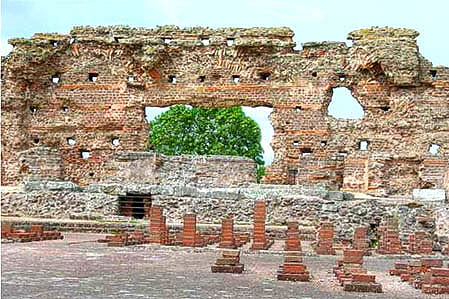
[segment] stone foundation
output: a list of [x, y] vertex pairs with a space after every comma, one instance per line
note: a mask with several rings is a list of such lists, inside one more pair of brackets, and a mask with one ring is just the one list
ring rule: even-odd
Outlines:
[[321, 189], [311, 189], [300, 186], [250, 185], [246, 187], [224, 188], [203, 188], [191, 186], [162, 186], [146, 184], [94, 184], [84, 187], [68, 182], [46, 181], [48, 182], [29, 182], [21, 188], [2, 190], [1, 211], [2, 215], [67, 219], [102, 219], [119, 215], [119, 197], [128, 193], [148, 195], [152, 203], [162, 207], [168, 225], [181, 224], [183, 215], [190, 213], [196, 213], [198, 223], [218, 224], [232, 212], [236, 225], [252, 224], [254, 204], [258, 199], [266, 202], [266, 226], [279, 225], [286, 225], [289, 219], [297, 219], [301, 236], [311, 235], [314, 240], [315, 226], [321, 221], [330, 220], [334, 221], [334, 236], [336, 240], [352, 240], [354, 228], [363, 225], [368, 226], [367, 239], [372, 241], [378, 239], [375, 234], [382, 219], [387, 216], [397, 222], [401, 242], [408, 242], [408, 235], [417, 231], [425, 231], [434, 243], [434, 248], [439, 249], [448, 242], [449, 220], [448, 206], [445, 202], [419, 203], [409, 199], [399, 198], [369, 199], [355, 198], [349, 194], [332, 192]]

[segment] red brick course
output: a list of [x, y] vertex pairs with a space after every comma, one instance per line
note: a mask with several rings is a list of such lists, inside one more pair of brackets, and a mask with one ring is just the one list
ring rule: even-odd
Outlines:
[[318, 240], [317, 245], [315, 249], [316, 254], [329, 255], [335, 255], [335, 250], [333, 247], [334, 230], [332, 222], [322, 222], [318, 231]]
[[266, 215], [266, 205], [264, 201], [256, 201], [254, 208], [253, 231], [253, 242], [251, 248], [253, 250], [267, 250], [271, 246], [273, 242], [267, 238], [265, 229]]

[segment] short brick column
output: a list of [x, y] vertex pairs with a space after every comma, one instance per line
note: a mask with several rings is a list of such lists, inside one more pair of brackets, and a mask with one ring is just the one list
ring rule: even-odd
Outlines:
[[284, 250], [287, 251], [300, 251], [302, 250], [301, 245], [299, 234], [298, 226], [298, 222], [296, 221], [289, 221], [287, 224], [287, 236], [285, 245]]
[[271, 244], [270, 243], [266, 236], [265, 226], [266, 216], [266, 205], [264, 201], [256, 201], [254, 208], [253, 231], [253, 241], [251, 249], [256, 250], [264, 250], [268, 249]]
[[224, 248], [235, 249], [236, 247], [233, 230], [234, 229], [233, 224], [233, 217], [232, 215], [222, 220], [221, 233], [221, 238], [219, 246], [220, 248]]
[[183, 246], [186, 246], [195, 247], [196, 243], [196, 241], [195, 243], [197, 233], [196, 232], [196, 214], [185, 214], [183, 218], [183, 231], [182, 242]]
[[337, 268], [334, 269], [334, 272], [339, 282], [343, 287], [343, 291], [358, 292], [369, 292], [382, 293], [382, 286], [378, 283], [375, 282], [375, 275], [369, 274], [367, 272], [362, 266], [363, 264], [363, 258], [365, 254], [365, 250], [359, 250], [349, 249], [343, 251], [343, 259], [337, 262]]
[[163, 213], [161, 208], [157, 205], [153, 205], [150, 210], [150, 218], [149, 239], [149, 243], [163, 244], [163, 238], [162, 236], [164, 224], [163, 221]]
[[331, 222], [322, 222], [318, 231], [318, 241], [315, 250], [316, 253], [322, 255], [335, 255], [335, 249], [333, 248], [334, 230], [333, 223]]

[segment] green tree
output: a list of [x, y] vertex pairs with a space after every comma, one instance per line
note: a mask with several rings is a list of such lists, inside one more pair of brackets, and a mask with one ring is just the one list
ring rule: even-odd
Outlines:
[[223, 108], [190, 108], [183, 105], [171, 106], [169, 110], [161, 114], [154, 120], [150, 122], [151, 130], [149, 141], [149, 149], [153, 149], [158, 152], [168, 155], [179, 155], [183, 154], [204, 155], [222, 155], [243, 156], [253, 159], [259, 166], [264, 164], [262, 156], [263, 150], [261, 146], [261, 132], [259, 127], [255, 121], [245, 115], [241, 107]]

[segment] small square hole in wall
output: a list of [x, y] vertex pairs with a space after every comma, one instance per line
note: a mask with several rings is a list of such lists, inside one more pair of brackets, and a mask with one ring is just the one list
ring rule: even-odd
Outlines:
[[72, 44], [76, 42], [76, 37], [71, 37], [69, 40], [69, 44]]
[[98, 73], [89, 73], [88, 76], [88, 80], [92, 82], [96, 82], [98, 78]]
[[120, 43], [120, 38], [118, 37], [114, 37], [115, 44], [116, 43]]
[[311, 73], [312, 77], [317, 77], [318, 73], [317, 75], [317, 72], [313, 72]]
[[388, 106], [384, 106], [380, 107], [381, 110], [385, 112], [389, 111], [390, 109], [390, 107]]
[[112, 145], [116, 147], [120, 145], [120, 142], [119, 138], [115, 138], [117, 137], [113, 138], [112, 139], [111, 141]]
[[173, 84], [176, 84], [177, 82], [177, 77], [174, 75], [170, 75], [169, 78], [169, 82]]
[[320, 143], [321, 147], [323, 147], [327, 146], [327, 141], [321, 141]]
[[202, 75], [203, 76], [199, 76], [198, 79], [199, 82], [205, 82], [206, 76]]
[[226, 42], [227, 46], [233, 46], [235, 42], [235, 39], [233, 38], [227, 38]]
[[431, 75], [433, 80], [435, 80], [437, 76], [437, 70], [431, 70], [429, 71]]
[[57, 47], [58, 46], [58, 42], [55, 40], [50, 40], [50, 44], [54, 47]]
[[237, 83], [241, 82], [240, 81], [240, 75], [233, 75], [232, 78], [232, 82]]
[[429, 148], [429, 153], [433, 155], [437, 155], [439, 153], [440, 149], [440, 145], [436, 144], [431, 144]]
[[39, 138], [36, 137], [34, 138], [33, 139], [34, 144], [39, 144], [40, 141]]
[[52, 83], [54, 84], [58, 84], [60, 81], [60, 75], [58, 74], [56, 74], [52, 76], [51, 79]]
[[169, 38], [165, 38], [163, 39], [165, 44], [169, 44], [172, 43], [173, 39]]
[[345, 75], [339, 75], [338, 78], [340, 82], [342, 82], [346, 80], [346, 79]]
[[299, 146], [299, 141], [293, 141], [293, 146], [296, 146], [294, 147]]
[[259, 74], [260, 78], [260, 79], [265, 80], [269, 80], [269, 79], [271, 75], [272, 74], [268, 72], [264, 72]]
[[362, 151], [367, 151], [369, 146], [369, 142], [365, 140], [363, 140], [359, 142], [359, 150]]
[[127, 77], [127, 81], [130, 82], [134, 82], [135, 79], [134, 76], [130, 75]]
[[29, 106], [29, 111], [31, 115], [35, 115], [37, 112], [37, 108], [33, 106], [31, 106], [30, 108]]
[[210, 39], [206, 37], [202, 38], [201, 37], [201, 41], [202, 45], [206, 46], [210, 45]]
[[70, 137], [66, 139], [67, 144], [70, 146], [72, 146], [76, 144], [76, 140], [72, 137]]
[[309, 148], [302, 148], [301, 151], [301, 155], [302, 157], [306, 157], [312, 154], [312, 150]]
[[81, 158], [83, 159], [87, 159], [91, 157], [91, 153], [88, 151], [84, 150], [83, 149], [80, 153]]
[[340, 151], [339, 150], [338, 155], [342, 157], [346, 157], [347, 156], [347, 152], [345, 151]]
[[296, 106], [295, 108], [295, 112], [300, 112], [302, 109], [302, 107], [300, 106]]
[[64, 114], [65, 113], [69, 112], [69, 107], [67, 106], [62, 106], [61, 110]]
[[89, 174], [90, 177], [93, 177], [94, 175], [93, 171], [92, 173], [91, 171]]

